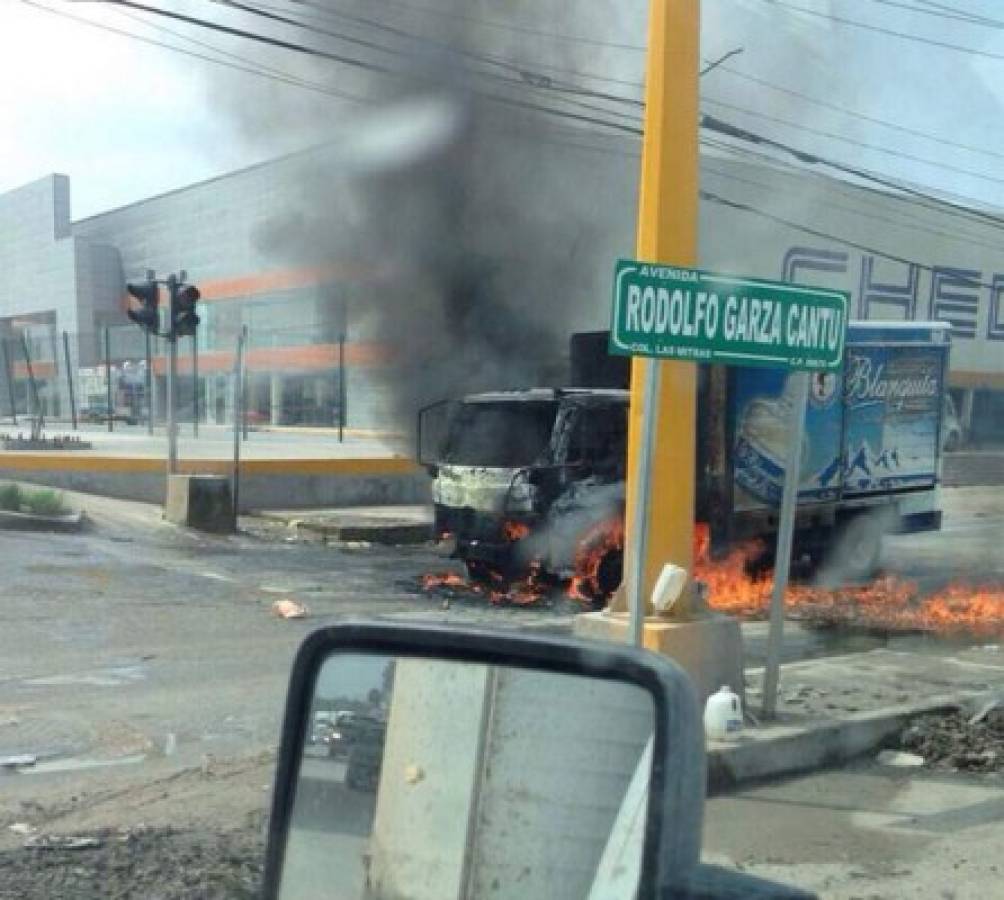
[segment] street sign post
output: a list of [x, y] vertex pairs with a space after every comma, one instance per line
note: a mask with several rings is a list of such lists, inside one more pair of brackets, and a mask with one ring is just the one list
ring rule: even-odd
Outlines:
[[838, 368], [842, 356], [849, 301], [845, 292], [705, 272], [621, 259], [616, 265], [610, 351], [615, 354], [730, 364], [779, 367], [797, 370], [824, 370]]
[[[795, 380], [783, 492], [780, 509], [762, 710], [765, 717], [774, 716], [783, 628], [783, 602], [789, 574], [800, 472], [799, 467], [810, 371], [834, 370], [841, 366], [850, 300], [845, 292], [707, 272], [622, 259], [616, 264], [609, 350], [615, 354], [747, 366], [788, 368]], [[627, 565], [631, 633], [636, 644], [641, 639], [643, 611], [641, 564], [645, 546], [643, 523], [648, 520], [649, 488], [654, 433], [649, 392], [658, 389], [654, 379], [646, 385], [641, 462], [639, 468], [635, 525], [639, 545]]]

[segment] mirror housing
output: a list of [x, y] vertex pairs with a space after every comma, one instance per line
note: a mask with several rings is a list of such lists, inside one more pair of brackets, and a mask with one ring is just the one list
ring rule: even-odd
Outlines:
[[442, 626], [367, 622], [338, 624], [319, 629], [304, 639], [295, 659], [288, 692], [269, 827], [263, 897], [278, 898], [303, 751], [311, 729], [311, 706], [319, 673], [326, 660], [339, 653], [436, 660], [523, 669], [617, 681], [640, 688], [651, 698], [653, 713], [652, 754], [638, 886], [633, 896], [644, 898], [663, 896], [689, 883], [698, 869], [705, 789], [704, 736], [693, 687], [685, 674], [669, 659], [632, 647], [566, 638]]

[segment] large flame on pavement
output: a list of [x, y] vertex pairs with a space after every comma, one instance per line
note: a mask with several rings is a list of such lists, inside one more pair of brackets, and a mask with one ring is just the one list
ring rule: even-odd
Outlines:
[[[828, 589], [809, 585], [790, 585], [785, 595], [786, 615], [820, 624], [830, 624], [891, 631], [913, 631], [991, 636], [1004, 633], [1004, 584], [986, 585], [959, 582], [925, 595], [914, 582], [891, 576], [883, 576], [867, 584]], [[708, 586], [708, 603], [714, 610], [746, 618], [764, 617], [769, 607], [773, 584], [771, 573], [749, 574], [749, 563], [762, 553], [763, 545], [757, 540], [732, 550], [723, 559], [710, 559], [707, 527], [699, 524], [695, 529], [695, 559], [694, 576]]]
[[488, 570], [486, 580], [469, 579], [456, 572], [428, 573], [421, 577], [424, 591], [432, 591], [438, 589], [455, 590], [485, 597], [493, 605], [506, 605], [525, 606], [534, 604], [545, 599], [551, 586], [542, 578], [540, 562], [535, 561], [530, 564], [528, 575], [519, 580], [511, 581], [499, 572]]

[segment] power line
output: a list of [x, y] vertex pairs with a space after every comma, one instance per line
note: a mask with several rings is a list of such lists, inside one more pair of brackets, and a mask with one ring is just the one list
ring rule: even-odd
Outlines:
[[[255, 41], [280, 48], [334, 61], [384, 75], [399, 76], [404, 74], [386, 66], [349, 57], [299, 43], [280, 39], [250, 31], [147, 5], [130, 0], [102, 0], [109, 4], [127, 7], [181, 21], [193, 25]], [[474, 92], [481, 98], [498, 104], [567, 118], [587, 124], [596, 125], [633, 134], [639, 132], [639, 128], [633, 125], [601, 119], [597, 117], [541, 105], [509, 96], [482, 92]], [[606, 115], [624, 115], [607, 109], [597, 110]], [[568, 104], [573, 101], [562, 100]]]
[[[833, 184], [827, 184], [826, 191], [850, 198], [851, 202], [857, 201], [859, 205], [855, 208], [834, 202], [828, 197], [823, 199], [813, 198], [813, 209], [821, 205], [841, 213], [886, 224], [900, 229], [927, 234], [969, 245], [975, 245], [997, 252], [1000, 245], [981, 240], [969, 233], [948, 231], [918, 223], [916, 213], [911, 211], [907, 217], [899, 218], [879, 214], [861, 207], [860, 198], [840, 191], [833, 191]], [[701, 167], [702, 174], [706, 171], [715, 177], [732, 181], [768, 192], [776, 191], [776, 185], [769, 184], [716, 168], [707, 161], [703, 161]], [[889, 196], [885, 194], [884, 199], [888, 200]]]
[[[256, 69], [262, 74], [272, 76], [277, 80], [314, 90], [327, 93], [323, 85], [316, 84], [284, 71], [247, 58], [181, 32], [150, 21], [138, 15], [122, 10], [113, 10], [116, 14], [138, 24], [187, 42]], [[177, 50], [182, 49], [165, 44], [165, 48]], [[130, 33], [128, 36], [141, 37]], [[344, 95], [347, 100], [350, 95]]]
[[847, 137], [841, 134], [808, 126], [779, 117], [745, 108], [738, 105], [705, 97], [704, 102], [812, 134], [832, 140], [837, 140], [860, 148], [919, 163], [944, 170], [1004, 185], [1004, 178], [1002, 178], [955, 166], [905, 152]]
[[774, 83], [760, 77], [723, 65], [718, 69], [733, 76], [786, 95], [794, 97], [811, 104], [896, 131], [955, 148], [996, 158], [1004, 159], [1004, 153], [998, 152], [985, 148], [959, 142], [873, 116], [815, 97], [794, 89]]
[[[522, 71], [528, 68], [553, 72], [575, 77], [638, 88], [645, 87], [640, 80], [625, 79], [556, 65], [536, 60], [531, 64], [522, 65], [517, 62], [485, 53], [478, 54], [470, 53], [492, 64], [501, 63], [514, 71]], [[306, 22], [345, 21], [351, 14], [321, 5], [301, 2], [297, 0], [286, 0], [286, 2], [299, 7], [306, 7], [316, 12], [312, 14], [297, 11], [297, 15]], [[455, 53], [467, 52], [448, 43], [379, 22], [352, 15], [351, 20], [359, 23], [368, 22], [370, 27], [397, 34], [408, 39], [438, 45]], [[258, 8], [278, 12], [288, 12], [287, 8], [255, 0], [253, 5]]]
[[[493, 29], [503, 30], [524, 35], [592, 46], [612, 48], [640, 52], [644, 52], [647, 48], [643, 45], [629, 44], [541, 30], [537, 28], [483, 19], [459, 13], [413, 3], [406, 3], [399, 0], [385, 0], [385, 5], [392, 7], [445, 17], [453, 21], [461, 21]], [[300, 5], [323, 10], [318, 4], [307, 0], [289, 0]]]
[[[779, 216], [746, 203], [729, 199], [703, 189], [699, 192], [702, 199], [739, 211], [746, 212], [816, 237], [840, 243], [857, 250], [875, 255], [902, 264], [914, 266], [932, 273], [935, 267], [903, 256], [878, 249], [849, 238], [838, 236], [820, 229]], [[959, 275], [958, 279], [961, 284], [972, 287], [995, 289], [994, 285], [975, 279], [969, 279]]]
[[387, 67], [361, 59], [346, 56], [322, 49], [261, 34], [161, 8], [151, 6], [131, 0], [99, 0], [105, 4], [128, 7], [139, 11], [161, 16], [234, 36], [256, 41], [282, 49], [290, 50], [326, 59], [373, 72], [386, 73], [391, 71]]
[[972, 22], [976, 24], [990, 25], [994, 27], [999, 27], [1004, 26], [1004, 22], [994, 19], [969, 11], [956, 10], [949, 6], [929, 0], [918, 0], [922, 5], [938, 10], [952, 14], [957, 14], [964, 17], [966, 21]]
[[839, 185], [844, 184], [851, 188], [872, 193], [884, 200], [892, 199], [906, 207], [923, 209], [945, 217], [955, 219], [974, 227], [984, 227], [988, 224], [995, 228], [1004, 230], [1004, 220], [987, 221], [973, 217], [977, 211], [965, 206], [953, 204], [943, 198], [921, 193], [909, 196], [872, 187], [833, 179], [813, 170], [794, 165], [768, 153], [758, 152], [749, 147], [703, 137], [700, 145], [754, 160], [766, 162], [772, 166], [805, 176], [828, 180], [832, 189]]
[[[735, 76], [823, 107], [904, 133], [956, 148], [997, 158], [1004, 159], [1004, 153], [997, 152], [947, 139], [848, 109], [738, 71], [722, 64], [730, 58], [742, 52], [743, 48], [736, 48], [715, 61], [706, 63], [700, 74], [706, 74], [718, 68]], [[427, 42], [459, 54], [518, 73], [531, 83], [542, 84], [540, 79], [527, 69], [545, 68], [556, 69], [535, 62], [529, 66], [522, 66], [499, 57], [462, 50], [440, 41], [435, 41], [389, 25], [302, 0], [286, 0], [292, 4], [309, 7], [323, 13], [328, 17], [352, 21], [409, 39]], [[643, 107], [643, 102], [637, 99], [585, 90], [573, 85], [554, 83], [551, 87], [601, 99]], [[595, 74], [557, 69], [579, 77], [616, 81], [642, 88], [642, 83], [609, 79]], [[935, 165], [943, 164], [914, 157], [914, 161]], [[280, 8], [256, 2], [255, 6], [274, 10]], [[978, 178], [988, 177], [960, 169], [959, 174], [972, 174]], [[236, 5], [230, 0], [211, 0], [225, 5]], [[789, 124], [793, 127], [801, 127], [778, 119], [780, 124]], [[894, 152], [880, 147], [878, 152]], [[749, 114], [762, 115], [746, 109]], [[846, 140], [843, 136], [836, 135], [837, 139]], [[407, 7], [407, 4], [391, 4]], [[828, 137], [834, 137], [829, 133], [824, 134]]]
[[971, 13], [932, 3], [925, 4], [928, 8], [921, 7], [896, 0], [870, 0], [874, 3], [889, 7], [902, 9], [916, 14], [932, 16], [947, 20], [960, 21], [970, 24], [996, 28], [1004, 27], [1004, 23]]
[[[220, 6], [245, 12], [274, 21], [307, 30], [359, 46], [393, 55], [397, 55], [399, 51], [368, 40], [336, 32], [305, 23], [271, 11], [267, 8], [247, 4], [233, 0], [207, 0]], [[104, 0], [104, 2], [117, 2], [117, 0]]]
[[[909, 185], [876, 175], [870, 172], [826, 159], [780, 142], [734, 126], [706, 114], [701, 121], [702, 127], [748, 143], [758, 144], [782, 150], [802, 162], [812, 165], [825, 165], [867, 181], [871, 181], [918, 198], [956, 209], [966, 216], [993, 222], [997, 227], [1002, 224], [1000, 219], [982, 211], [952, 203], [942, 198], [935, 197]], [[505, 105], [611, 129], [636, 136], [642, 133], [641, 126], [606, 120], [549, 107], [507, 96], [480, 94], [485, 99]], [[209, 27], [223, 28], [229, 32], [238, 31], [240, 36], [263, 40], [267, 43], [274, 43], [273, 39], [250, 32], [219, 26], [214, 23], [205, 23]], [[126, 0], [115, 0], [116, 4], [137, 7], [149, 11], [156, 9]], [[314, 49], [282, 41], [290, 49], [315, 54]], [[191, 24], [200, 24], [204, 21], [185, 15], [184, 20]], [[181, 15], [168, 13], [169, 17], [175, 18]], [[384, 74], [396, 74], [388, 69]], [[156, 12], [167, 13], [163, 9]], [[252, 70], [256, 74], [263, 74]]]
[[[754, 204], [731, 199], [718, 193], [702, 189], [699, 193], [704, 200], [765, 219], [808, 235], [837, 243], [890, 261], [913, 266], [928, 272], [933, 271], [934, 266], [897, 254], [794, 220], [779, 216]], [[543, 142], [591, 152], [637, 158], [638, 152], [619, 147], [598, 147], [569, 141], [556, 137], [542, 137]], [[914, 230], [922, 230], [963, 242], [972, 242], [970, 236], [945, 233], [926, 228], [920, 229], [913, 223], [886, 220], [891, 224]], [[994, 285], [984, 282], [960, 278], [970, 287], [996, 289]], [[843, 209], [853, 215], [882, 220], [884, 217], [868, 215], [857, 209]], [[882, 192], [883, 199], [903, 199]], [[752, 184], [756, 183], [732, 175], [726, 176]], [[989, 249], [996, 249], [996, 244], [981, 244]], [[702, 139], [701, 144], [715, 143]], [[858, 190], [872, 190], [864, 187]], [[804, 170], [796, 170], [806, 174]]]
[[[258, 67], [237, 64], [215, 57], [193, 51], [80, 16], [64, 11], [45, 6], [32, 0], [20, 0], [23, 4], [41, 11], [85, 25], [200, 60], [321, 93], [356, 103], [368, 102], [362, 98], [334, 89], [315, 84], [299, 78], [272, 70], [275, 74]], [[226, 52], [214, 47], [215, 52]]]
[[[643, 106], [641, 101], [613, 94], [599, 92], [571, 85], [562, 85], [555, 83], [547, 76], [540, 76], [528, 71], [526, 67], [521, 67], [498, 58], [453, 47], [440, 41], [432, 41], [382, 23], [346, 14], [338, 14], [348, 19], [412, 40], [417, 40], [458, 56], [497, 66], [517, 74], [518, 78], [507, 78], [476, 70], [467, 70], [473, 73], [512, 86], [537, 88], [637, 106]], [[401, 50], [364, 39], [312, 25], [303, 21], [272, 12], [265, 8], [233, 0], [208, 0], [221, 6], [238, 10], [296, 27], [396, 56], [404, 55]], [[607, 111], [592, 105], [585, 108], [601, 112]]]
[[[434, 45], [479, 61], [489, 63], [517, 73], [532, 86], [564, 91], [610, 101], [624, 103], [643, 108], [644, 104], [641, 100], [582, 89], [574, 85], [549, 84], [523, 67], [498, 57], [458, 49], [438, 41], [429, 41]], [[731, 106], [736, 110], [805, 131], [924, 164], [938, 167], [964, 175], [1001, 183], [1001, 179], [898, 151], [849, 139], [842, 135], [818, 130], [736, 106]], [[724, 70], [796, 96], [865, 120], [947, 145], [1004, 159], [1004, 154], [972, 147], [952, 141], [942, 140], [932, 135], [848, 110], [832, 104], [822, 103], [796, 91], [791, 91], [724, 66]], [[299, 5], [326, 11], [329, 17], [349, 20], [388, 32], [407, 39], [425, 41], [429, 40], [393, 26], [300, 0]], [[737, 48], [705, 66], [700, 74], [706, 74], [741, 52], [744, 48]], [[247, 9], [247, 5], [231, 0], [210, 0], [224, 5]], [[595, 107], [585, 107], [593, 111], [603, 112]], [[726, 106], [722, 101], [708, 100]], [[294, 4], [298, 0], [288, 0]]]
[[[701, 138], [701, 145], [731, 154], [742, 159], [748, 159], [803, 176], [816, 178], [827, 182], [830, 188], [849, 197], [856, 197], [852, 194], [838, 189], [837, 185], [844, 185], [853, 190], [872, 193], [882, 200], [893, 200], [903, 206], [908, 215], [914, 215], [917, 208], [935, 213], [945, 218], [957, 220], [959, 224], [983, 230], [988, 225], [985, 221], [974, 219], [969, 213], [968, 208], [951, 208], [942, 197], [918, 197], [895, 194], [864, 184], [856, 184], [839, 180], [818, 172], [795, 165], [768, 153], [759, 153], [751, 148], [709, 138]], [[1004, 219], [1001, 224], [990, 223], [991, 227], [1004, 230]]]
[[[893, 261], [914, 266], [932, 272], [932, 266], [895, 254], [779, 216], [751, 204], [730, 199], [706, 190], [700, 190], [702, 199], [739, 211], [746, 212], [816, 237], [836, 242]], [[107, 31], [197, 58], [260, 75], [266, 75], [262, 71], [242, 66], [234, 66], [221, 60], [195, 53], [130, 32], [50, 8], [29, 0], [21, 0], [28, 6]], [[582, 150], [629, 155], [638, 155], [610, 148], [602, 148], [551, 139], [550, 143], [562, 143]], [[990, 288], [994, 287], [984, 282], [967, 281], [971, 286]], [[345, 99], [361, 102], [367, 101], [345, 95]], [[935, 197], [935, 203], [945, 203]], [[852, 211], [859, 216], [863, 214], [859, 211]], [[727, 148], [736, 149], [726, 144]]]
[[782, 151], [803, 163], [826, 166], [864, 180], [872, 182], [905, 194], [942, 203], [948, 207], [960, 210], [966, 214], [992, 223], [998, 227], [1004, 227], [1004, 219], [971, 207], [966, 207], [944, 199], [935, 197], [909, 184], [876, 174], [867, 170], [829, 159], [731, 124], [704, 113], [701, 119], [701, 126], [732, 138]]
[[996, 60], [1004, 60], [1004, 54], [974, 48], [896, 30], [804, 7], [782, 0], [762, 0], [774, 6], [781, 7], [803, 15], [829, 20], [840, 24], [938, 48]]

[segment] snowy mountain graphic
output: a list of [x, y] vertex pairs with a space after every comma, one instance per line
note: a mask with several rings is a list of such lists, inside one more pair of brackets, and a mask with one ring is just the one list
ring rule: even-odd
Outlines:
[[862, 440], [857, 449], [847, 455], [844, 470], [844, 480], [846, 485], [862, 488], [873, 482], [883, 483], [889, 475], [901, 469], [902, 462], [898, 446], [883, 448], [879, 454], [875, 452], [867, 440]]
[[[885, 448], [877, 455], [867, 440], [862, 440], [857, 449], [849, 453], [843, 466], [843, 476], [846, 481], [853, 483], [857, 477], [859, 485], [872, 478], [881, 477], [882, 473], [889, 473], [901, 467], [901, 458], [898, 448]], [[843, 462], [840, 457], [836, 457], [817, 473], [815, 481], [822, 487], [828, 487], [839, 473]]]

